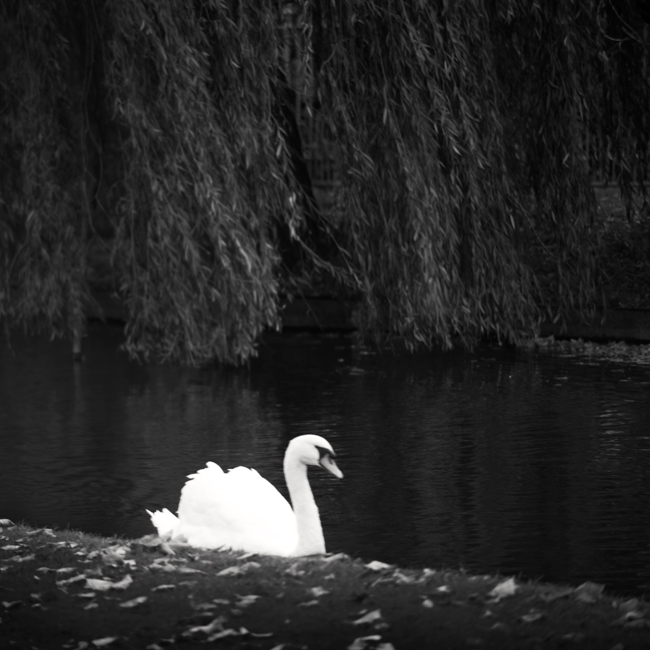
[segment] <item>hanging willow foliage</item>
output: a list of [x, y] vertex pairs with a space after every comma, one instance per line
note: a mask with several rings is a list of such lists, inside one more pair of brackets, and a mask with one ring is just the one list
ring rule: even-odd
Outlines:
[[57, 334], [80, 331], [83, 326], [83, 315], [91, 300], [86, 279], [83, 202], [83, 194], [79, 183], [82, 173], [76, 153], [79, 149], [79, 108], [69, 78], [77, 71], [66, 65], [70, 60], [69, 44], [58, 29], [58, 17], [52, 3], [6, 2], [0, 10], [0, 221], [0, 320], [6, 326], [19, 324], [30, 330], [40, 329]]
[[[90, 301], [96, 249], [106, 252], [111, 285], [127, 309], [127, 348], [136, 355], [200, 364], [216, 358], [237, 364], [252, 355], [261, 330], [280, 325], [280, 288], [286, 277], [315, 267], [334, 275], [339, 292], [358, 297], [360, 330], [378, 340], [396, 335], [411, 345], [471, 340], [490, 333], [512, 342], [533, 331], [543, 314], [561, 318], [574, 308], [584, 313], [595, 305], [594, 200], [586, 141], [602, 141], [628, 197], [647, 172], [648, 130], [647, 33], [638, 27], [638, 2], [491, 0], [374, 0], [336, 1], [170, 0], [8, 0], [0, 5], [0, 213], [0, 320], [78, 336]], [[315, 111], [328, 123], [341, 170], [335, 219], [318, 211], [307, 170], [301, 120]], [[286, 18], [290, 13], [302, 47], [288, 63]]]
[[262, 327], [277, 324], [277, 256], [270, 230], [275, 215], [288, 211], [282, 156], [275, 155], [283, 143], [270, 114], [277, 47], [272, 30], [260, 30], [250, 21], [259, 19], [263, 25], [274, 25], [274, 12], [239, 13], [236, 17], [216, 3], [206, 3], [206, 12], [195, 12], [192, 3], [170, 2], [151, 3], [125, 0], [106, 4], [107, 19], [112, 28], [107, 81], [116, 100], [119, 119], [129, 128], [125, 148], [124, 198], [121, 203], [115, 248], [116, 265], [129, 314], [129, 350], [145, 354], [153, 349], [171, 357], [197, 362], [216, 357], [235, 363], [249, 357]]
[[350, 208], [343, 232], [364, 285], [363, 327], [376, 332], [395, 332], [410, 342], [430, 342], [433, 335], [450, 346], [454, 334], [470, 338], [492, 330], [514, 339], [535, 320], [534, 280], [516, 248], [516, 234], [525, 215], [520, 194], [507, 167], [502, 98], [497, 75], [495, 44], [490, 40], [491, 20], [479, 2], [436, 3], [356, 2], [353, 10], [328, 3], [328, 25], [334, 47], [322, 69], [325, 97], [331, 97], [331, 109], [339, 128], [339, 141], [347, 153], [346, 197]]

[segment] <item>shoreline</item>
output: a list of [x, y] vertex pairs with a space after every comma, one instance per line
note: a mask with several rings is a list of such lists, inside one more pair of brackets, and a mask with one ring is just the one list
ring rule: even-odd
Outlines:
[[5, 521], [0, 528], [0, 635], [8, 648], [85, 650], [98, 647], [146, 649], [228, 647], [282, 650], [332, 648], [394, 650], [430, 648], [567, 648], [614, 649], [647, 648], [650, 641], [650, 603], [642, 599], [617, 597], [604, 592], [602, 586], [587, 582], [575, 588], [495, 575], [470, 575], [461, 571], [432, 568], [406, 569], [378, 562], [364, 562], [342, 554], [296, 558], [281, 558], [168, 545], [152, 535], [136, 540], [97, 537], [69, 530], [35, 529]]
[[[542, 322], [539, 335], [543, 337], [553, 336], [557, 339], [580, 339], [597, 342], [624, 341], [630, 343], [650, 343], [650, 309], [598, 309], [592, 320], [587, 323], [576, 316], [563, 323]], [[283, 306], [283, 330], [334, 331], [351, 332], [356, 329], [354, 324], [355, 302], [321, 297], [296, 298]], [[114, 321], [124, 321], [124, 313], [122, 305], [108, 292], [98, 292], [93, 295], [101, 310], [87, 314], [92, 319]]]

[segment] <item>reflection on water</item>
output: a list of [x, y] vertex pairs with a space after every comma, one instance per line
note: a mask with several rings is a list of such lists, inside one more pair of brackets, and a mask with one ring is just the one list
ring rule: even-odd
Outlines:
[[331, 440], [346, 478], [339, 482], [313, 469], [310, 475], [323, 520], [328, 549], [404, 565], [465, 568], [478, 572], [498, 571], [576, 583], [589, 579], [632, 593], [644, 592], [650, 584], [650, 372], [606, 362], [593, 364], [489, 349], [473, 354], [428, 354], [415, 357], [371, 354], [338, 337], [289, 336], [268, 339], [249, 368], [192, 370], [134, 364], [116, 349], [121, 333], [107, 327], [96, 327], [86, 342], [86, 363], [72, 364], [67, 343], [12, 339], [13, 353], [4, 345], [0, 348], [0, 516], [40, 525], [69, 526], [93, 533], [138, 536], [152, 531], [143, 508], [176, 507], [184, 477], [211, 459], [226, 467], [252, 465], [284, 492], [280, 461], [287, 442], [296, 435], [315, 432]]

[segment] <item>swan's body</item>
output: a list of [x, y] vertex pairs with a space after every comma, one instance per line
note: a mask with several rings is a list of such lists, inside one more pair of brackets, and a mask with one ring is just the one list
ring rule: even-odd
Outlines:
[[341, 479], [342, 475], [334, 460], [335, 454], [331, 446], [324, 438], [314, 435], [303, 435], [290, 441], [284, 459], [284, 475], [294, 509], [270, 482], [260, 476], [256, 470], [240, 467], [225, 472], [215, 463], [209, 462], [205, 468], [190, 476], [182, 490], [177, 517], [166, 509], [149, 513], [160, 537], [183, 538], [192, 546], [208, 548], [226, 548], [264, 554], [287, 556], [309, 555], [325, 552], [325, 544], [319, 515], [307, 477], [308, 465], [319, 465]]

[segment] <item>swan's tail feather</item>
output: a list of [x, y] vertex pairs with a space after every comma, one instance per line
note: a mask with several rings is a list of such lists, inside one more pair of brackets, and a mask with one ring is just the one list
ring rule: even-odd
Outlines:
[[169, 538], [173, 537], [173, 533], [179, 522], [178, 518], [166, 508], [161, 511], [150, 512], [148, 509], [147, 512], [150, 516], [152, 523], [157, 530], [158, 534], [161, 538]]

